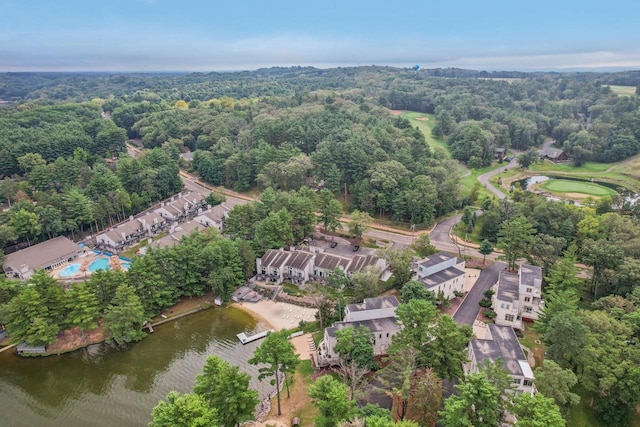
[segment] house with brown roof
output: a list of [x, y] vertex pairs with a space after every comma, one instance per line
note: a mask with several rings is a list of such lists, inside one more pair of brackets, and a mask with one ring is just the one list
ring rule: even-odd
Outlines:
[[549, 146], [543, 149], [540, 153], [540, 157], [555, 163], [565, 162], [569, 161], [569, 156], [564, 150]]
[[283, 279], [288, 280], [295, 284], [302, 285], [308, 281], [313, 272], [314, 258], [314, 254], [306, 251], [294, 251], [286, 260], [283, 266], [284, 268]]
[[60, 236], [7, 255], [3, 263], [3, 269], [6, 277], [12, 278], [27, 279], [33, 275], [38, 270], [48, 270], [65, 264], [73, 260], [82, 254], [84, 249], [66, 237]]

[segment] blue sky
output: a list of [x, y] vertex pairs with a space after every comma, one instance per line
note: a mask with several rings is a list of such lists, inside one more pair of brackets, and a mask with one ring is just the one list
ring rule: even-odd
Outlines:
[[205, 71], [251, 69], [273, 66], [306, 65], [325, 67], [371, 64], [405, 66], [419, 64], [424, 68], [448, 66], [489, 70], [502, 69], [527, 70], [605, 68], [640, 68], [640, 2], [623, 0], [605, 2], [556, 0], [520, 1], [462, 0], [380, 1], [372, 0], [272, 1], [124, 0], [0, 0], [0, 71], [40, 70], [45, 71]]

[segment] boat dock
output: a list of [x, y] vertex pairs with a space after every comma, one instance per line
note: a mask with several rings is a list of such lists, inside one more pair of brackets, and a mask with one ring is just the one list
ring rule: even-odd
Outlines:
[[236, 335], [239, 340], [243, 345], [256, 340], [266, 337], [267, 333], [274, 332], [274, 330], [268, 330], [249, 336], [247, 335], [243, 332]]

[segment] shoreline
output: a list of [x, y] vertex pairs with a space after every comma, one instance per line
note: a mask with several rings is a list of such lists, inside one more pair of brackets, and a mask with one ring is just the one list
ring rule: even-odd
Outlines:
[[246, 302], [233, 302], [230, 306], [238, 308], [253, 316], [257, 320], [265, 323], [268, 328], [278, 331], [285, 329], [291, 330], [299, 327], [300, 321], [309, 322], [315, 321], [315, 314], [318, 310], [283, 302], [276, 302], [269, 300], [262, 300], [256, 303]]

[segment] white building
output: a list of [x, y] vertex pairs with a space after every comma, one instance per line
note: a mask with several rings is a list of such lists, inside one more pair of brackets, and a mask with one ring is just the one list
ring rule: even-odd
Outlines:
[[472, 339], [469, 345], [469, 362], [463, 365], [465, 374], [474, 373], [479, 372], [482, 367], [488, 362], [495, 363], [502, 360], [503, 367], [506, 371], [513, 379], [513, 392], [517, 394], [520, 393], [527, 393], [534, 394], [535, 390], [534, 381], [535, 377], [522, 348], [512, 327], [492, 324], [488, 324], [485, 339]]
[[229, 208], [223, 203], [205, 210], [199, 214], [193, 219], [205, 227], [213, 227], [220, 231], [224, 228], [226, 219], [228, 216]]
[[336, 323], [331, 327], [325, 329], [323, 339], [319, 344], [316, 355], [316, 361], [319, 366], [325, 366], [337, 364], [340, 359], [335, 351], [337, 340], [336, 331], [350, 326], [355, 328], [366, 327], [371, 331], [374, 337], [373, 343], [375, 356], [386, 355], [393, 336], [401, 330], [401, 326], [394, 315], [399, 303], [395, 296], [389, 297], [367, 298], [360, 304], [350, 304], [345, 309], [345, 317], [344, 321]]
[[312, 253], [304, 251], [294, 251], [286, 260], [283, 265], [284, 273], [283, 275], [284, 279], [288, 280], [295, 284], [305, 284], [313, 273], [314, 256]]
[[256, 259], [256, 270], [259, 277], [268, 280], [277, 284], [281, 283], [283, 280], [283, 275], [285, 263], [291, 255], [291, 252], [281, 249], [277, 250], [271, 249], [266, 252], [262, 257]]
[[494, 288], [494, 294], [492, 298], [493, 306], [496, 313], [495, 323], [499, 325], [505, 325], [513, 327], [517, 329], [523, 329], [522, 320], [537, 320], [539, 315], [540, 309], [544, 306], [541, 296], [542, 272], [540, 267], [523, 264], [521, 264], [518, 273], [512, 273], [505, 271], [501, 272]]
[[458, 258], [445, 252], [438, 252], [415, 263], [413, 267], [415, 273], [417, 273], [417, 280], [421, 282], [425, 285], [426, 289], [433, 292], [438, 295], [441, 291], [445, 298], [450, 299], [455, 297], [454, 293], [463, 291], [466, 278], [465, 267], [465, 261]]
[[142, 222], [135, 218], [131, 217], [129, 220], [107, 231], [96, 236], [96, 243], [99, 248], [114, 253], [122, 252], [131, 246], [138, 243], [141, 237], [145, 235], [146, 230]]

